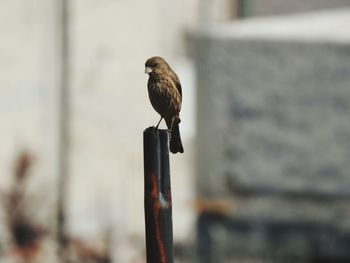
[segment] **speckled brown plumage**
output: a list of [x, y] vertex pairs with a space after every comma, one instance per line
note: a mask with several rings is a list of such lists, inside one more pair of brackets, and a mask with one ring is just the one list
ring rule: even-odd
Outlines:
[[[170, 132], [170, 149], [171, 153], [184, 152], [179, 131], [179, 124], [181, 121], [179, 115], [181, 109], [182, 97], [182, 88], [178, 77], [163, 58], [159, 57], [152, 57], [145, 62], [145, 73], [149, 74], [148, 85], [148, 92], [150, 101], [154, 109], [161, 115], [161, 120], [163, 117]], [[157, 126], [158, 128], [159, 122]]]

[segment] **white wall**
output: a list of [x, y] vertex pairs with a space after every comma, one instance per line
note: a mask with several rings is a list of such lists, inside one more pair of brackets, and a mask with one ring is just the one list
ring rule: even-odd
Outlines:
[[[187, 1], [154, 0], [146, 1], [124, 0], [78, 0], [70, 2], [72, 22], [70, 27], [71, 45], [71, 64], [72, 80], [70, 93], [72, 97], [71, 138], [71, 179], [69, 211], [69, 225], [73, 234], [89, 236], [98, 234], [105, 227], [112, 223], [118, 240], [125, 240], [126, 236], [134, 235], [142, 239], [144, 232], [143, 208], [142, 130], [158, 122], [158, 116], [150, 106], [146, 87], [147, 77], [144, 73], [144, 60], [153, 55], [161, 55], [167, 58], [178, 72], [182, 80], [184, 96], [183, 119], [181, 125], [186, 155], [171, 155], [173, 179], [174, 221], [182, 222], [174, 225], [175, 238], [186, 238], [190, 231], [192, 214], [189, 203], [192, 196], [192, 164], [194, 127], [193, 112], [193, 78], [190, 65], [184, 57], [184, 29], [194, 25], [197, 18], [197, 0]], [[56, 73], [57, 39], [54, 22], [55, 1], [35, 0], [3, 0], [0, 4], [0, 28], [1, 32], [0, 51], [0, 162], [1, 184], [7, 180], [13, 158], [20, 148], [30, 149], [36, 156], [36, 168], [34, 172], [52, 200], [56, 197], [53, 191], [57, 166], [57, 77]]]

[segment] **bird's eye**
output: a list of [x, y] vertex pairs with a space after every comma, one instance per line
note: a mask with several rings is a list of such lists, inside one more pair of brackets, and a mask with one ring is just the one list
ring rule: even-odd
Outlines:
[[160, 64], [154, 64], [154, 66], [156, 69], [159, 65]]

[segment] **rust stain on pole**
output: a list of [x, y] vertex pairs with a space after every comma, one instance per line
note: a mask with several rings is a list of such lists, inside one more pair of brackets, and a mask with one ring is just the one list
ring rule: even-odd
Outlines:
[[159, 215], [161, 207], [158, 197], [158, 193], [159, 193], [157, 185], [157, 180], [155, 175], [151, 175], [150, 179], [151, 179], [152, 190], [151, 191], [151, 197], [153, 200], [153, 207], [152, 211], [154, 216], [154, 222], [156, 234], [157, 244], [159, 249], [160, 259], [162, 263], [166, 263], [166, 255], [164, 245], [162, 241], [160, 230], [159, 217]]

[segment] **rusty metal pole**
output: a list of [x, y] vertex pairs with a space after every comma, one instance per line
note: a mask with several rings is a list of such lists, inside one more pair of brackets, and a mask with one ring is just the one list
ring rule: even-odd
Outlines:
[[173, 263], [173, 239], [172, 216], [172, 210], [171, 189], [169, 160], [168, 137], [168, 130], [159, 130], [153, 127], [144, 130], [144, 199], [145, 221], [147, 263]]

